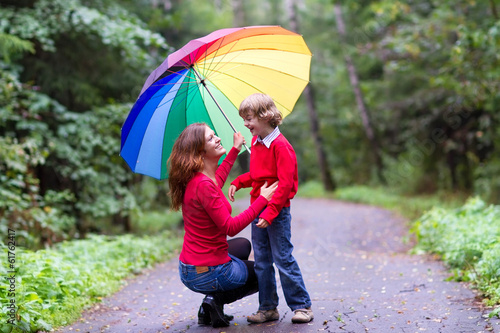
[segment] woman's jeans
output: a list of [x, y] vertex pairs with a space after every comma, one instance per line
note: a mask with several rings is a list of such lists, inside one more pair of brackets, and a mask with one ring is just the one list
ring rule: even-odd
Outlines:
[[279, 272], [282, 287], [286, 302], [292, 311], [303, 308], [307, 308], [311, 306], [311, 301], [305, 286], [299, 266], [292, 254], [293, 248], [291, 241], [291, 220], [290, 207], [284, 207], [279, 214], [267, 228], [259, 228], [255, 225], [259, 220], [258, 216], [252, 223], [252, 242], [254, 250], [255, 262], [255, 271], [257, 275], [259, 287], [259, 310], [269, 310], [277, 308], [278, 304], [278, 299], [274, 267], [273, 266], [273, 261]]
[[247, 261], [251, 251], [251, 244], [246, 238], [235, 238], [228, 241], [228, 251], [231, 261], [221, 265], [200, 267], [189, 265], [179, 261], [179, 272], [180, 278], [184, 285], [193, 291], [207, 295], [212, 295], [217, 296], [219, 301], [223, 304], [229, 304], [241, 298], [254, 293], [258, 291], [258, 284], [254, 269], [254, 261]]
[[196, 266], [184, 264], [179, 260], [179, 267], [180, 279], [186, 287], [193, 291], [204, 294], [213, 294], [219, 292], [231, 290], [244, 286], [247, 280], [248, 274], [247, 268], [244, 262], [230, 254], [232, 260], [224, 264], [213, 266], [208, 266], [208, 271], [200, 273], [197, 273]]

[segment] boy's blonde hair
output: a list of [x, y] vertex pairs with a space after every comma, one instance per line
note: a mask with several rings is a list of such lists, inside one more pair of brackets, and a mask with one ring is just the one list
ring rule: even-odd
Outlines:
[[265, 94], [260, 93], [256, 93], [249, 96], [243, 100], [239, 108], [239, 115], [243, 118], [249, 115], [255, 115], [258, 119], [267, 121], [271, 127], [275, 128], [282, 123], [282, 114], [277, 108], [274, 102], [270, 96]]

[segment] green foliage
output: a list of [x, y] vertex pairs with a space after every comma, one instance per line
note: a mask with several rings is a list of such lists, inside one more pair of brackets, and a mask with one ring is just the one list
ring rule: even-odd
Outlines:
[[10, 63], [12, 55], [16, 55], [21, 54], [25, 52], [29, 52], [33, 53], [35, 52], [33, 44], [30, 42], [22, 39], [15, 36], [3, 33], [0, 33], [0, 49], [1, 55], [6, 63]]
[[[119, 213], [126, 217], [129, 212], [137, 208], [134, 196], [127, 187], [127, 182], [132, 176], [131, 172], [124, 167], [124, 163], [119, 156], [120, 142], [120, 129], [121, 123], [129, 109], [131, 105], [110, 105], [87, 113], [75, 113], [67, 112], [62, 115], [63, 124], [59, 126], [56, 138], [54, 140], [54, 159], [46, 163], [55, 168], [57, 163], [58, 171], [63, 178], [72, 180], [78, 187], [75, 193], [77, 200], [75, 207], [79, 210], [79, 216], [84, 216], [90, 219], [98, 219], [108, 216], [112, 216]], [[65, 161], [64, 165], [59, 163], [59, 161]]]
[[38, 0], [34, 1], [7, 1], [0, 12], [0, 43], [4, 58], [9, 64], [0, 63], [0, 179], [0, 235], [4, 235], [8, 227], [19, 231], [20, 243], [27, 247], [37, 248], [74, 237], [83, 238], [88, 230], [100, 230], [106, 232], [112, 222], [124, 225], [118, 232], [129, 229], [132, 213], [139, 210], [136, 199], [142, 191], [136, 184], [141, 180], [133, 175], [119, 156], [120, 142], [120, 129], [146, 75], [163, 57], [166, 46], [164, 38], [150, 29], [136, 16], [121, 6], [121, 2], [110, 0], [81, 1]]
[[69, 109], [75, 111], [85, 111], [114, 101], [129, 102], [137, 97], [145, 77], [163, 59], [167, 46], [163, 37], [157, 33], [152, 31], [133, 14], [129, 13], [115, 1], [85, 1], [85, 5], [79, 0], [64, 1], [60, 0], [38, 0], [29, 5], [19, 2], [7, 6], [0, 11], [0, 32], [12, 37], [31, 41], [35, 46], [36, 54], [22, 56], [17, 62], [23, 66], [21, 81], [29, 82], [42, 92], [58, 101]]
[[[498, 57], [494, 54], [498, 48], [497, 28], [498, 22], [493, 12], [493, 2], [463, 1], [454, 2], [379, 0], [353, 1], [341, 2], [347, 35], [342, 44], [335, 28], [335, 20], [332, 1], [311, 0], [299, 11], [301, 30], [313, 54], [311, 69], [311, 85], [315, 88], [317, 112], [320, 118], [320, 130], [332, 173], [340, 186], [356, 184], [377, 184], [368, 142], [361, 123], [345, 63], [344, 54], [351, 57], [358, 73], [364, 100], [370, 112], [383, 153], [386, 177], [390, 186], [405, 187], [405, 191], [418, 194], [451, 189], [480, 194], [493, 202], [498, 197], [498, 187], [488, 182], [495, 173], [484, 164], [499, 164], [494, 150], [498, 143], [499, 136], [494, 124], [498, 122]], [[315, 148], [310, 139], [307, 112], [300, 100], [294, 111], [283, 123], [283, 133], [292, 140], [298, 156], [301, 181], [318, 178], [318, 167], [315, 162]]]
[[17, 10], [13, 7], [6, 7], [1, 10], [0, 20], [4, 23], [10, 23], [1, 26], [3, 31], [21, 38], [38, 41], [44, 50], [55, 52], [57, 48], [57, 40], [61, 34], [77, 34], [83, 32], [87, 35], [94, 35], [105, 44], [123, 50], [122, 56], [127, 57], [129, 61], [140, 61], [150, 58], [146, 48], [153, 46], [158, 47], [165, 47], [165, 41], [160, 35], [151, 31], [138, 19], [123, 9], [116, 3], [97, 9], [91, 7], [97, 5], [100, 1], [85, 1], [91, 6], [84, 6], [80, 0], [39, 0], [34, 2], [33, 6], [21, 6]]
[[182, 213], [179, 211], [175, 211], [167, 210], [163, 212], [161, 211], [154, 211], [142, 212], [133, 217], [134, 222], [133, 227], [134, 233], [144, 235], [153, 235], [161, 232], [164, 230], [173, 230], [181, 224], [182, 220]]
[[[74, 217], [65, 213], [64, 206], [74, 201], [72, 193], [67, 190], [56, 192], [49, 190], [42, 194], [40, 190], [40, 181], [36, 169], [46, 163], [51, 151], [50, 146], [45, 145], [44, 141], [47, 137], [47, 124], [40, 121], [41, 117], [38, 108], [42, 105], [49, 107], [52, 102], [43, 95], [25, 89], [24, 90], [14, 74], [0, 70], [0, 94], [4, 97], [0, 105], [0, 131], [6, 134], [0, 137], [0, 199], [0, 236], [6, 237], [8, 227], [18, 231], [23, 243], [31, 247], [37, 247], [44, 243], [51, 243], [65, 238], [75, 223]], [[18, 137], [13, 135], [13, 129], [30, 134], [24, 137]]]
[[[363, 13], [366, 41], [358, 45], [358, 55], [363, 52], [365, 58], [375, 58], [382, 62], [382, 75], [371, 81], [364, 80], [369, 88], [369, 101], [390, 166], [387, 172], [393, 174], [406, 168], [408, 172], [409, 188], [418, 193], [422, 191], [422, 187], [431, 186], [430, 190], [453, 188], [471, 191], [478, 178], [477, 169], [492, 156], [493, 147], [498, 139], [493, 125], [498, 119], [498, 57], [494, 55], [499, 45], [498, 32], [498, 21], [492, 9], [494, 2], [462, 1], [446, 1], [438, 4], [430, 1], [403, 3], [396, 0], [369, 1], [370, 5], [357, 8]], [[408, 171], [408, 161], [414, 169]], [[488, 190], [497, 191], [493, 185]], [[421, 155], [415, 160], [416, 153]]]
[[429, 252], [438, 254], [453, 269], [456, 279], [473, 282], [486, 297], [486, 301], [490, 304], [500, 303], [500, 227], [497, 222], [500, 218], [500, 206], [488, 205], [477, 197], [468, 200], [463, 207], [452, 210], [448, 210], [441, 208], [434, 208], [415, 221], [411, 231], [416, 235], [418, 242], [416, 250]]
[[0, 133], [5, 133], [0, 139], [0, 171], [0, 190], [3, 194], [0, 203], [0, 219], [1, 223], [0, 234], [5, 235], [7, 227], [21, 231], [23, 245], [34, 249], [45, 244], [50, 244], [75, 235], [82, 237], [87, 230], [96, 228], [98, 222], [116, 215], [127, 219], [131, 212], [138, 209], [135, 197], [127, 186], [133, 175], [125, 166], [119, 155], [120, 143], [120, 127], [131, 105], [112, 104], [88, 112], [80, 113], [71, 112], [54, 100], [21, 84], [14, 73], [0, 70], [1, 95], [5, 96], [4, 103], [0, 104]]
[[[170, 257], [180, 245], [180, 238], [170, 231], [164, 231], [153, 236], [140, 238], [130, 235], [115, 237], [93, 236], [85, 240], [60, 243], [55, 248], [34, 252], [16, 247], [16, 268], [15, 289], [17, 310], [16, 315], [19, 320], [13, 332], [36, 332], [40, 330], [48, 331], [53, 327], [69, 324], [79, 318], [82, 308], [118, 290], [123, 284], [123, 279]], [[13, 326], [7, 323], [7, 305], [11, 301], [6, 292], [1, 292], [0, 297], [1, 305], [0, 320], [0, 331], [8, 333]], [[7, 260], [3, 260], [0, 269], [2, 277], [8, 276]], [[4, 278], [0, 282], [0, 290], [9, 290], [9, 281]], [[2, 256], [7, 257], [7, 247], [1, 244]]]
[[330, 194], [325, 191], [324, 187], [320, 182], [316, 181], [308, 181], [308, 182], [301, 184], [299, 184], [297, 195], [302, 197], [317, 198], [321, 198], [328, 197]]

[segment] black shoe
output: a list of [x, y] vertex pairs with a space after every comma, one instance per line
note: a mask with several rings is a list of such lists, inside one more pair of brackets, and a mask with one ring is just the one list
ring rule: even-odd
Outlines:
[[229, 321], [225, 317], [223, 311], [223, 305], [218, 303], [212, 295], [207, 295], [203, 301], [202, 306], [204, 313], [208, 313], [210, 316], [212, 327], [216, 328], [219, 327], [225, 327], [229, 326]]
[[[210, 313], [206, 313], [203, 308], [204, 307], [200, 305], [199, 311], [198, 314], [198, 324], [201, 325], [211, 325], [211, 322]], [[230, 315], [224, 314], [224, 318], [228, 321], [232, 321], [234, 318], [234, 316]]]

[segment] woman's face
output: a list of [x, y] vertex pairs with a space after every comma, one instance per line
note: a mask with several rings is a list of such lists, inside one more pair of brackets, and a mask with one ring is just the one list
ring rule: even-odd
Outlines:
[[221, 156], [225, 154], [226, 152], [225, 148], [221, 145], [221, 139], [215, 135], [215, 132], [207, 126], [205, 132], [205, 158], [215, 158], [218, 160]]

